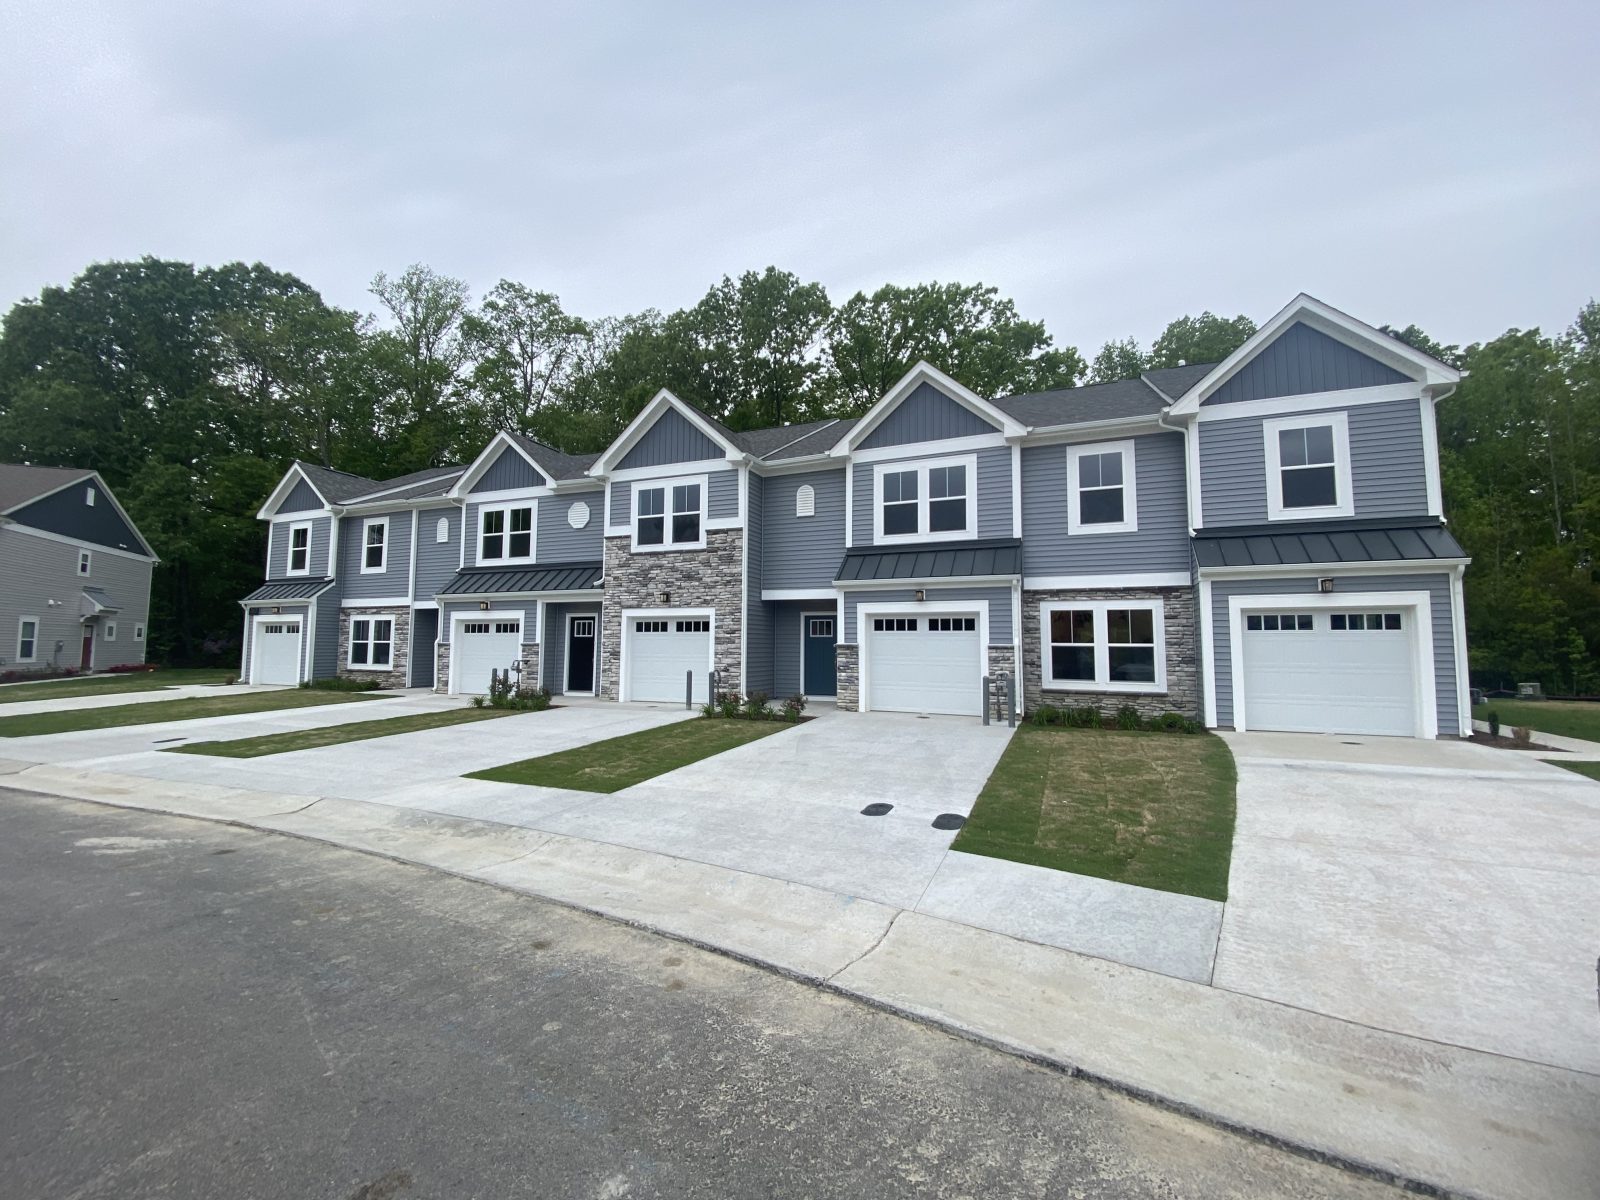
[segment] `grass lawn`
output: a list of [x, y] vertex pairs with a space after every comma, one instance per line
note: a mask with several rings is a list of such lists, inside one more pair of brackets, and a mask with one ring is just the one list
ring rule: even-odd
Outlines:
[[1543, 759], [1542, 761], [1585, 776], [1600, 783], [1600, 762], [1588, 761], [1565, 761], [1561, 759]]
[[1486, 721], [1489, 710], [1499, 713], [1503, 734], [1508, 735], [1513, 726], [1527, 726], [1539, 732], [1600, 742], [1600, 702], [1493, 700], [1473, 708], [1473, 718]]
[[156, 691], [180, 685], [220, 685], [237, 674], [236, 670], [218, 669], [161, 669], [153, 672], [94, 676], [16, 684], [0, 687], [0, 704], [14, 703], [83, 696]]
[[464, 707], [456, 709], [360, 722], [336, 726], [280, 733], [226, 741], [205, 741], [169, 748], [169, 752], [236, 758], [250, 758], [379, 738], [513, 715], [513, 710]]
[[366, 701], [382, 698], [380, 694], [342, 693], [308, 689], [232, 694], [215, 697], [183, 698], [107, 707], [0, 717], [0, 737], [21, 737], [227, 716], [313, 706]]
[[1023, 726], [1019, 729], [984, 787], [969, 818], [953, 843], [953, 849], [1221, 901], [1226, 899], [1235, 812], [1236, 770], [1227, 745], [1217, 736]]
[[468, 778], [610, 793], [733, 748], [793, 727], [790, 723], [702, 718], [688, 720], [474, 773]]

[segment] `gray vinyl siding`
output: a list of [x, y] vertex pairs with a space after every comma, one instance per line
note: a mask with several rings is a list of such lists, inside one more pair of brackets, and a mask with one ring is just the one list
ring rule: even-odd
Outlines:
[[[706, 517], [712, 520], [735, 519], [739, 513], [739, 472], [732, 469], [720, 469], [707, 472], [689, 472], [693, 474], [707, 473]], [[611, 482], [610, 525], [615, 528], [631, 527], [632, 515], [632, 490], [635, 485], [643, 487], [653, 486], [652, 480], [620, 481]]]
[[[329, 576], [329, 547], [332, 519], [324, 515], [303, 518], [311, 524], [311, 539], [308, 566], [308, 576], [314, 578]], [[267, 573], [267, 579], [282, 579], [287, 577], [288, 553], [291, 525], [301, 522], [277, 521], [269, 525], [269, 539]]]
[[1021, 449], [1024, 575], [1068, 575], [1189, 570], [1190, 561], [1183, 436], [1176, 432], [1135, 437], [1133, 441], [1138, 530], [1126, 533], [1068, 535], [1069, 496], [1066, 445], [1027, 446]]
[[[980, 449], [974, 452], [977, 462], [976, 498], [977, 504], [977, 538], [1010, 538], [1013, 534], [1011, 481], [1012, 451], [1008, 445]], [[934, 452], [891, 462], [854, 463], [852, 543], [855, 547], [873, 545], [874, 517], [873, 509], [875, 472], [880, 468], [889, 469], [945, 456]]]
[[[568, 494], [540, 498], [537, 519], [537, 556], [540, 563], [600, 561], [603, 555], [603, 492], [594, 490], [575, 494]], [[574, 504], [581, 501], [590, 511], [587, 522], [582, 529], [573, 529], [568, 516]]]
[[505, 491], [545, 486], [546, 480], [520, 453], [510, 447], [505, 447], [470, 490], [474, 493]]
[[339, 576], [344, 597], [354, 599], [407, 596], [410, 580], [409, 571], [412, 513], [406, 510], [384, 514], [389, 521], [384, 571], [367, 574], [361, 572], [364, 521], [371, 518], [352, 516], [343, 519], [339, 539]]
[[317, 598], [315, 627], [307, 641], [312, 643], [312, 664], [311, 677], [317, 679], [335, 677], [340, 666], [339, 655], [340, 593], [338, 587], [332, 587]]
[[[1461, 733], [1457, 703], [1455, 650], [1450, 582], [1448, 574], [1431, 574], [1341, 577], [1336, 586], [1346, 592], [1426, 591], [1430, 595], [1436, 702], [1440, 734], [1448, 736]], [[1216, 581], [1212, 583], [1211, 606], [1217, 725], [1233, 726], [1232, 652], [1229, 619], [1229, 599], [1234, 596], [1317, 594], [1316, 577]]]
[[[448, 508], [423, 510], [418, 514], [417, 563], [415, 585], [415, 598], [420, 601], [430, 600], [457, 571], [461, 562], [461, 532], [462, 510], [453, 506]], [[442, 543], [437, 540], [438, 524], [442, 518], [446, 522], [447, 538]]]
[[507, 612], [521, 612], [523, 616], [522, 638], [524, 645], [533, 644], [539, 635], [537, 622], [539, 602], [534, 598], [506, 597], [494, 599], [492, 610], [485, 612], [479, 609], [477, 601], [449, 601], [442, 607], [439, 622], [439, 638], [442, 644], [450, 642], [450, 631], [455, 615], [467, 614], [487, 620], [506, 619]]
[[[107, 546], [138, 554], [151, 554], [150, 550], [118, 512], [110, 500], [105, 488], [98, 480], [90, 478], [76, 482], [44, 498], [33, 502], [8, 514], [8, 520], [93, 545]], [[86, 492], [91, 487], [96, 491], [96, 502], [92, 505], [86, 504]]]
[[[988, 602], [988, 638], [991, 645], [1012, 645], [1014, 640], [1014, 626], [1012, 608], [1012, 589], [1001, 586], [936, 587], [926, 587], [926, 601], [955, 601]], [[839, 640], [845, 643], [858, 643], [857, 606], [861, 604], [904, 604], [908, 615], [915, 615], [918, 609], [913, 588], [909, 589], [861, 590], [846, 593], [844, 600], [844, 628]]]
[[[845, 471], [837, 469], [799, 474], [774, 476], [756, 480], [763, 495], [761, 588], [831, 587], [845, 550]], [[814, 489], [814, 516], [796, 517], [795, 497], [802, 485]]]
[[408, 658], [408, 682], [410, 686], [431, 688], [435, 685], [436, 664], [436, 646], [439, 612], [435, 609], [414, 608], [411, 613], [410, 648]]
[[[79, 666], [83, 628], [80, 620], [82, 587], [100, 587], [122, 610], [117, 614], [99, 619], [117, 624], [118, 640], [107, 644], [97, 629], [94, 660], [96, 670], [122, 663], [143, 663], [148, 640], [134, 641], [134, 624], [148, 624], [151, 563], [102, 552], [94, 554], [89, 578], [77, 576], [77, 546], [28, 534], [24, 529], [0, 527], [0, 560], [5, 569], [0, 575], [0, 670]], [[25, 616], [39, 621], [36, 655], [33, 663], [17, 664], [20, 618]]]
[[1204, 402], [1208, 405], [1375, 386], [1406, 382], [1407, 377], [1392, 368], [1303, 323], [1297, 321], [1286, 328]]
[[725, 458], [724, 450], [694, 426], [675, 409], [667, 409], [633, 446], [618, 465], [620, 470], [704, 461]]
[[325, 506], [323, 500], [302, 477], [277, 509], [277, 515], [323, 510]]
[[[1318, 412], [1346, 411], [1349, 435], [1355, 518], [1395, 518], [1427, 515], [1426, 459], [1420, 402], [1411, 400], [1393, 402], [1324, 409]], [[1267, 417], [1198, 422], [1203, 520], [1205, 528], [1267, 522], [1267, 490], [1263, 422]]]
[[884, 447], [995, 433], [997, 428], [925, 381], [899, 403], [861, 443], [862, 448]]
[[[600, 606], [596, 604], [576, 603], [551, 603], [545, 605], [545, 618], [540, 659], [541, 684], [555, 694], [564, 694], [566, 681], [567, 619], [568, 614], [590, 615], [596, 618], [597, 636], [601, 631]], [[600, 671], [597, 665], [597, 683]]]
[[771, 696], [774, 692], [772, 653], [773, 642], [772, 613], [770, 607], [761, 600], [765, 555], [763, 532], [765, 521], [764, 480], [748, 472], [741, 472], [741, 478], [748, 491], [745, 530], [746, 561], [745, 588], [745, 674], [744, 687], [746, 692], [761, 691]]
[[[808, 615], [836, 616], [836, 607], [833, 601], [785, 601], [769, 603], [773, 624], [773, 651], [774, 697], [781, 699], [800, 693], [802, 689], [802, 664], [804, 617]], [[859, 599], [870, 603], [870, 598], [864, 594]]]

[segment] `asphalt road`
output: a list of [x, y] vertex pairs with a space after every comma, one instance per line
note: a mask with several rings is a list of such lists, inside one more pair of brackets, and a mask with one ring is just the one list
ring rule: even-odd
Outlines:
[[0, 1194], [6, 1197], [392, 1200], [531, 1197], [1375, 1197], [1398, 1192], [741, 964], [550, 904], [368, 856], [275, 835], [0, 791]]

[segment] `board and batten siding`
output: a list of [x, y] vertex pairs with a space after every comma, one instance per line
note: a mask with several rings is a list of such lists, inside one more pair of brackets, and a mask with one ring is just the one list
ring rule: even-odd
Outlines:
[[[953, 586], [945, 587], [928, 585], [925, 589], [927, 601], [962, 601], [988, 604], [988, 640], [990, 645], [1011, 645], [1015, 639], [1012, 606], [1012, 589], [1004, 586]], [[901, 589], [860, 589], [846, 593], [844, 599], [844, 628], [838, 640], [845, 643], [858, 643], [857, 607], [861, 604], [905, 604], [905, 615], [920, 615], [913, 588]], [[950, 615], [942, 612], [930, 612], [926, 615]]]
[[[756, 480], [764, 495], [762, 534], [763, 546], [761, 588], [831, 588], [841, 563], [845, 547], [845, 470], [836, 469], [798, 474], [774, 476]], [[803, 485], [813, 491], [814, 515], [796, 516], [796, 496]]]
[[[1187, 510], [1184, 436], [1175, 432], [1134, 437], [1134, 474], [1138, 529], [1125, 533], [1068, 534], [1068, 512], [1072, 499], [1068, 491], [1067, 445], [1025, 446], [1021, 452], [1024, 575], [1028, 576], [1189, 571], [1191, 554]], [[1092, 451], [1093, 442], [1073, 447]]]
[[544, 486], [547, 480], [516, 450], [507, 445], [472, 487], [471, 493], [482, 493], [514, 490]]
[[[540, 563], [598, 562], [603, 559], [603, 520], [604, 492], [598, 489], [576, 493], [540, 498], [537, 522], [537, 558]], [[588, 515], [582, 528], [574, 529], [571, 520], [573, 507], [580, 503], [586, 507]]]
[[[461, 560], [461, 534], [462, 509], [452, 506], [446, 508], [421, 510], [418, 514], [417, 562], [415, 582], [415, 600], [430, 601], [458, 570]], [[445, 539], [439, 541], [439, 522], [445, 521]]]
[[[1007, 538], [1012, 536], [1012, 454], [1010, 446], [994, 446], [967, 452], [975, 455], [977, 475], [975, 487], [977, 508], [976, 538]], [[852, 545], [857, 547], [872, 546], [874, 535], [874, 480], [876, 471], [908, 467], [927, 460], [948, 456], [932, 452], [891, 462], [854, 463]]]
[[893, 446], [995, 433], [997, 428], [929, 383], [920, 384], [885, 416], [859, 445], [865, 449]]
[[[1402, 518], [1426, 516], [1428, 508], [1421, 401], [1404, 401], [1322, 409], [1317, 412], [1346, 412], [1348, 423], [1355, 518]], [[1263, 417], [1198, 422], [1203, 524], [1206, 528], [1267, 523], [1267, 483]]]
[[[103, 485], [93, 478], [85, 478], [8, 514], [7, 520], [94, 545], [108, 546], [136, 554], [148, 555], [150, 550], [110, 502]], [[87, 492], [91, 487], [96, 494], [94, 504], [87, 503]]]
[[[1427, 592], [1430, 597], [1436, 704], [1440, 735], [1457, 735], [1461, 733], [1457, 703], [1457, 668], [1453, 633], [1450, 577], [1443, 573], [1340, 577], [1336, 586], [1343, 592]], [[1212, 583], [1211, 606], [1217, 725], [1229, 728], [1233, 723], [1232, 652], [1228, 601], [1235, 596], [1284, 596], [1286, 605], [1292, 608], [1294, 595], [1318, 595], [1316, 577], [1249, 580], [1217, 580]]]
[[296, 483], [277, 510], [276, 515], [282, 516], [291, 514], [324, 510], [325, 506], [323, 500], [302, 477]]
[[747, 488], [745, 526], [746, 565], [744, 613], [745, 664], [744, 690], [748, 693], [758, 691], [774, 696], [772, 611], [761, 599], [765, 561], [764, 528], [766, 515], [764, 481], [749, 471], [740, 472], [742, 485]]
[[[706, 518], [713, 520], [725, 520], [737, 518], [739, 514], [739, 472], [731, 468], [719, 468], [706, 471], [703, 467], [700, 471], [686, 470], [686, 474], [707, 474]], [[651, 480], [625, 481], [613, 480], [610, 485], [610, 526], [617, 529], [630, 528], [632, 520], [632, 490], [633, 486], [651, 486]], [[677, 476], [663, 476], [663, 478], [677, 478]]]
[[[414, 514], [407, 510], [367, 516], [353, 515], [342, 519], [338, 547], [339, 573], [344, 598], [351, 599], [402, 597], [407, 595], [410, 581], [411, 526]], [[364, 522], [374, 517], [387, 517], [389, 523], [386, 544], [385, 569], [381, 572], [361, 573]]]
[[274, 521], [269, 528], [269, 541], [266, 579], [292, 578], [287, 575], [288, 553], [291, 525], [305, 522], [311, 524], [311, 537], [307, 576], [313, 578], [326, 578], [329, 574], [329, 544], [332, 522], [330, 516], [308, 516], [299, 521]]
[[726, 455], [723, 449], [693, 425], [678, 410], [667, 408], [630, 449], [618, 465], [621, 470], [692, 463], [724, 459]]
[[1219, 404], [1402, 383], [1407, 381], [1407, 376], [1324, 333], [1298, 321], [1291, 324], [1205, 400], [1206, 406]]

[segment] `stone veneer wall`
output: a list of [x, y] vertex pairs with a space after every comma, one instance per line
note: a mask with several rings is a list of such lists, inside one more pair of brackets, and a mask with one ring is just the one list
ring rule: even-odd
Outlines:
[[[521, 680], [538, 687], [540, 678], [540, 645], [524, 642], [521, 647], [520, 660], [522, 668]], [[435, 670], [435, 684], [432, 690], [436, 693], [443, 694], [447, 692], [449, 687], [450, 643], [441, 641], [437, 647]]]
[[[987, 649], [987, 672], [991, 678], [998, 680], [1014, 671], [1015, 665], [1015, 649], [1008, 645], [990, 645]], [[1004, 722], [1007, 718], [1007, 692], [1002, 680], [993, 690], [990, 703], [992, 721]], [[1023, 685], [1020, 678], [1017, 682], [1019, 707], [1023, 701]]]
[[[1029, 712], [1046, 702], [1061, 707], [1094, 706], [1107, 715], [1128, 704], [1146, 718], [1173, 711], [1198, 719], [1203, 715], [1199, 681], [1195, 593], [1192, 587], [1177, 588], [1062, 591], [1025, 591], [1022, 598], [1023, 646], [1022, 682]], [[1163, 599], [1167, 689], [1165, 693], [1134, 693], [1042, 690], [1040, 602]]]
[[[376, 687], [391, 689], [407, 687], [409, 671], [410, 607], [381, 607], [341, 610], [339, 622], [338, 653], [336, 673], [340, 676], [371, 682]], [[373, 617], [391, 617], [394, 623], [390, 667], [384, 670], [372, 670], [349, 667], [349, 641], [351, 620]]]
[[859, 707], [859, 645], [840, 642], [835, 645], [836, 671], [836, 705], [840, 710], [857, 711]]
[[[620, 697], [622, 611], [626, 609], [714, 608], [714, 664], [730, 687], [737, 688], [741, 677], [741, 636], [743, 616], [743, 529], [707, 531], [707, 548], [700, 550], [633, 553], [629, 536], [607, 537], [604, 546], [605, 588], [602, 615], [600, 696], [614, 701]], [[671, 594], [667, 605], [660, 602], [662, 591]]]

